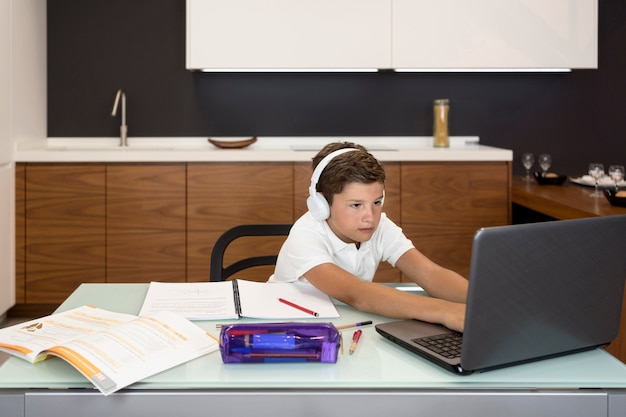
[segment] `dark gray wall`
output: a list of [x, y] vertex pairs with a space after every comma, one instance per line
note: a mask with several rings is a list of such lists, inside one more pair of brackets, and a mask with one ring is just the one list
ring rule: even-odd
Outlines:
[[451, 101], [451, 135], [479, 135], [483, 144], [512, 149], [515, 154], [515, 173], [522, 173], [519, 157], [523, 151], [552, 153], [554, 170], [571, 175], [583, 174], [590, 161], [626, 164], [626, 3], [622, 0], [600, 0], [599, 19], [599, 70], [576, 70], [569, 74], [402, 74], [216, 74], [194, 73], [185, 70], [185, 0], [48, 0], [48, 136], [53, 137], [98, 137], [119, 135], [119, 118], [110, 117], [116, 90], [121, 87], [127, 92], [129, 136], [323, 136], [432, 135], [432, 99], [446, 97]]

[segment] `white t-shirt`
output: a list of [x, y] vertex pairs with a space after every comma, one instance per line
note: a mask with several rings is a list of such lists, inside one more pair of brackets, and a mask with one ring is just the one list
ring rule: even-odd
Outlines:
[[382, 212], [379, 224], [371, 239], [366, 242], [362, 242], [358, 250], [354, 243], [345, 243], [336, 236], [325, 221], [317, 221], [308, 212], [295, 222], [287, 239], [280, 250], [274, 274], [269, 278], [269, 282], [292, 282], [300, 280], [306, 281], [304, 274], [314, 267], [324, 263], [333, 263], [364, 281], [372, 281], [380, 262], [385, 261], [394, 266], [402, 254], [415, 246], [403, 233], [401, 229]]

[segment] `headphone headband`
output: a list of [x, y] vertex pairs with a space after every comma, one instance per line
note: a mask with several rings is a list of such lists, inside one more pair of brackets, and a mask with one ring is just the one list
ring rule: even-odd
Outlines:
[[316, 187], [320, 177], [327, 165], [336, 157], [344, 153], [360, 150], [356, 148], [343, 148], [332, 152], [324, 157], [315, 168], [313, 172], [309, 189], [309, 196], [307, 200], [307, 206], [310, 212], [316, 220], [321, 221], [326, 220], [330, 214], [330, 208], [327, 201], [322, 194], [317, 192]]
[[342, 154], [353, 151], [357, 151], [360, 149], [354, 148], [343, 148], [332, 152], [324, 157], [318, 164], [314, 170], [311, 178], [310, 195], [316, 193], [316, 186], [323, 171], [334, 158]]

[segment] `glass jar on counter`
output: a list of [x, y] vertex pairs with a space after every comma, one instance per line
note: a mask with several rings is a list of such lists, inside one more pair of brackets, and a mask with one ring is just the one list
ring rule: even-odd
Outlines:
[[448, 125], [449, 109], [449, 99], [436, 99], [433, 104], [434, 124], [433, 132], [434, 143], [434, 147], [449, 147]]

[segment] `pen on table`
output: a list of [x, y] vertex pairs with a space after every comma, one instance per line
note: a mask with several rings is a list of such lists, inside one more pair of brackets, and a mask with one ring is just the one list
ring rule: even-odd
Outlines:
[[[374, 322], [370, 321], [366, 321], [347, 324], [346, 325], [336, 326], [337, 331], [338, 330], [344, 330], [356, 327], [360, 327], [368, 325], [370, 325]], [[215, 324], [216, 328], [219, 329], [223, 326], [225, 325], [221, 324]], [[309, 313], [308, 309], [306, 312]]]
[[339, 326], [335, 327], [339, 330], [342, 330], [351, 328], [355, 327], [359, 327], [372, 324], [372, 321], [362, 321], [364, 322], [360, 322], [349, 324]]
[[362, 334], [362, 330], [359, 329], [354, 332], [352, 340], [352, 343], [349, 350], [349, 354], [352, 355], [356, 349], [358, 343], [361, 335]]
[[318, 313], [289, 301], [282, 298], [277, 299], [282, 303], [283, 303], [292, 307], [314, 316], [317, 317], [320, 315]]
[[339, 332], [340, 339], [339, 344], [340, 342], [340, 354], [343, 355], [343, 337], [342, 332]]

